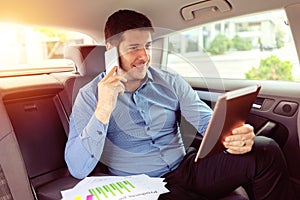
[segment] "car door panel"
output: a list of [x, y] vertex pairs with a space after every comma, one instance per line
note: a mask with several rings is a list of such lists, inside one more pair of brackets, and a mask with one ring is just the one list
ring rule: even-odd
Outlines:
[[300, 98], [300, 83], [296, 82], [272, 81], [259, 81], [224, 79], [196, 78], [185, 78], [198, 93], [201, 99], [205, 101], [209, 106], [213, 107], [218, 95], [224, 92], [254, 84], [260, 84], [262, 88], [250, 112], [246, 123], [251, 124], [254, 128], [256, 134], [272, 138], [277, 142], [282, 149], [287, 162], [288, 167], [291, 177], [295, 184], [298, 192], [300, 188], [300, 160], [299, 137], [299, 128], [300, 114], [299, 110]]

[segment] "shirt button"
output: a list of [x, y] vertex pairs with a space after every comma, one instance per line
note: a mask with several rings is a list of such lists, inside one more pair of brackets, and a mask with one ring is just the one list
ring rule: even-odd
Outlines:
[[98, 134], [101, 135], [102, 135], [102, 132], [101, 131], [97, 131]]
[[149, 131], [150, 129], [150, 127], [146, 127], [148, 128], [145, 130]]
[[152, 144], [155, 144], [155, 142], [156, 141], [152, 140]]

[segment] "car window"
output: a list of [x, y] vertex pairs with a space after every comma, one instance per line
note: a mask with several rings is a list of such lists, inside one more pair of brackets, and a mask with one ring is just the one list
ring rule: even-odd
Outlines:
[[69, 68], [72, 70], [73, 66], [73, 62], [63, 58], [64, 48], [66, 45], [77, 44], [91, 44], [95, 43], [93, 39], [88, 36], [81, 33], [55, 29], [39, 27], [32, 27], [13, 24], [0, 24], [0, 73], [4, 74], [4, 72], [12, 72], [18, 70], [33, 70], [39, 68]]
[[272, 80], [277, 80], [300, 81], [300, 73], [299, 62], [290, 29], [288, 25], [287, 18], [283, 9], [270, 12], [257, 14], [228, 19], [199, 26], [195, 28], [171, 35], [166, 38], [168, 46], [167, 65], [168, 70], [173, 70], [185, 77], [195, 77], [199, 76], [241, 79]]

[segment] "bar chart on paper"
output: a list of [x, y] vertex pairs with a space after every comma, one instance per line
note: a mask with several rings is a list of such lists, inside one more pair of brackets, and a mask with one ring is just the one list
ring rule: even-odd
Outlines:
[[104, 199], [108, 199], [111, 197], [115, 197], [118, 195], [127, 194], [125, 193], [130, 193], [135, 187], [130, 181], [126, 180], [122, 181], [121, 181], [109, 184], [110, 185], [105, 185], [98, 187], [88, 189], [89, 193], [94, 196], [95, 199], [99, 200]]
[[67, 190], [61, 191], [62, 196], [62, 200], [118, 200], [127, 199], [125, 200], [136, 199], [134, 200], [140, 199], [142, 200], [147, 199], [157, 199], [159, 195], [169, 191], [164, 187], [165, 183], [162, 178], [150, 178], [149, 176], [141, 174], [143, 175], [139, 175], [124, 177], [112, 176], [88, 177], [79, 182], [74, 188]]

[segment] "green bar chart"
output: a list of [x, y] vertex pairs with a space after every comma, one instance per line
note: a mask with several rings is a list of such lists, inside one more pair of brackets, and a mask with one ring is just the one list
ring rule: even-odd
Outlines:
[[72, 188], [62, 191], [61, 192], [62, 196], [62, 200], [126, 200], [157, 200], [160, 194], [168, 192], [168, 190], [163, 186], [167, 183], [163, 182], [163, 178], [152, 178], [144, 174], [139, 175], [127, 176], [126, 177], [118, 176], [103, 176], [87, 177], [79, 182], [77, 185]]
[[111, 197], [115, 197], [115, 196], [124, 194], [129, 193], [135, 188], [134, 184], [133, 184], [128, 180], [123, 180], [125, 181], [120, 181], [106, 185], [101, 186], [88, 189], [89, 193], [93, 195], [95, 197], [92, 199], [100, 200], [104, 199], [108, 199]]

